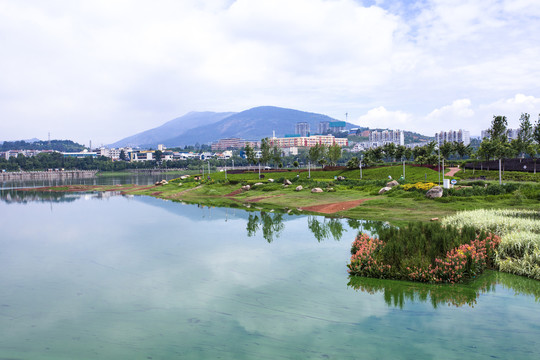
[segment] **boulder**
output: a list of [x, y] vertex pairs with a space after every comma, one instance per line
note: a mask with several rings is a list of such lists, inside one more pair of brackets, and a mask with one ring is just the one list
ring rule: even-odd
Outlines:
[[390, 187], [391, 188], [395, 186], [399, 186], [400, 184], [395, 180], [393, 180], [389, 182], [386, 185], [386, 187]]
[[303, 187], [300, 185], [296, 187], [295, 191], [299, 191], [303, 190]]
[[338, 176], [337, 179], [338, 181], [342, 181], [346, 179], [345, 178], [344, 176]]
[[273, 183], [274, 181], [275, 180], [270, 178], [269, 177], [268, 182]]
[[313, 193], [321, 193], [324, 191], [320, 188], [314, 188], [310, 191]]
[[443, 188], [440, 186], [436, 186], [427, 191], [426, 196], [426, 197], [431, 199], [438, 198], [442, 197], [443, 193]]
[[183, 175], [179, 178], [182, 180], [184, 180], [190, 177], [190, 175]]
[[254, 186], [260, 186], [264, 184], [260, 182], [259, 182], [257, 183], [255, 183]]
[[162, 180], [155, 183], [156, 186], [164, 185], [168, 184], [168, 181], [164, 180]]
[[385, 188], [381, 188], [378, 193], [380, 196], [380, 194], [384, 194], [386, 192], [392, 189], [391, 187], [383, 187]]
[[283, 182], [284, 185], [292, 185], [292, 182], [287, 179], [286, 178]]
[[242, 191], [249, 191], [251, 187], [249, 186], [251, 185], [245, 185], [241, 187]]

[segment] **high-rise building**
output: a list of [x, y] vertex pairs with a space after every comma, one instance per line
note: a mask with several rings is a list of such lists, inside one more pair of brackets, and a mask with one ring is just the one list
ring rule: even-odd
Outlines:
[[470, 144], [470, 132], [462, 129], [460, 129], [457, 131], [452, 130], [446, 131], [442, 131], [435, 134], [435, 141], [439, 144], [446, 142], [462, 142], [466, 146]]
[[297, 134], [303, 137], [309, 136], [310, 132], [310, 127], [309, 123], [305, 122], [298, 122], [297, 124], [296, 122], [295, 134]]
[[325, 134], [329, 131], [330, 127], [330, 122], [328, 121], [321, 121], [318, 126], [318, 133], [321, 134]]
[[376, 146], [380, 146], [389, 143], [393, 143], [397, 145], [404, 145], [404, 132], [400, 130], [385, 130], [381, 131], [373, 131], [369, 133], [369, 143], [376, 143]]

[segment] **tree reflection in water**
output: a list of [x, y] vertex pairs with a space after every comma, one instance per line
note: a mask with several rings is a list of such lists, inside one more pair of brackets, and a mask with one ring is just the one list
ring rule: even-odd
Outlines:
[[247, 226], [248, 237], [254, 236], [261, 226], [262, 228], [262, 233], [264, 238], [269, 243], [273, 242], [274, 238], [279, 238], [284, 228], [283, 219], [283, 213], [275, 213], [271, 214], [261, 211], [259, 216], [253, 214], [249, 214]]
[[432, 306], [436, 308], [441, 305], [452, 305], [457, 307], [466, 306], [474, 307], [477, 302], [477, 298], [482, 294], [491, 292], [495, 290], [496, 285], [501, 285], [505, 288], [512, 290], [517, 294], [529, 295], [534, 296], [536, 301], [540, 303], [540, 286], [538, 286], [538, 281], [510, 274], [493, 271], [488, 271], [477, 279], [469, 284], [456, 285], [433, 285], [393, 280], [385, 280], [353, 276], [350, 276], [348, 286], [354, 289], [372, 294], [383, 293], [386, 304], [391, 307], [397, 307], [402, 308], [407, 301], [414, 302], [414, 301], [431, 302]]
[[[270, 243], [276, 238], [279, 238], [284, 228], [283, 219], [284, 213], [269, 213], [262, 211], [258, 214], [249, 214], [246, 229], [249, 237], [254, 236], [261, 228], [263, 237]], [[332, 238], [338, 241], [342, 238], [345, 229], [341, 219], [329, 219], [312, 216], [308, 216], [308, 227], [319, 243], [320, 242], [326, 239]], [[357, 229], [363, 222], [358, 221]]]
[[343, 225], [340, 219], [328, 219], [324, 218], [321, 222], [318, 217], [310, 216], [308, 218], [308, 227], [316, 238], [318, 242], [320, 242], [332, 236], [334, 240], [339, 241], [343, 235], [344, 229]]

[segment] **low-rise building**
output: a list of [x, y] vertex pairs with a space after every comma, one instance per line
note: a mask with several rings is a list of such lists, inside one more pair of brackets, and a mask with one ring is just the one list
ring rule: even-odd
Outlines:
[[309, 148], [318, 145], [322, 145], [331, 146], [336, 144], [341, 147], [348, 146], [348, 138], [337, 138], [332, 135], [314, 135], [309, 137], [305, 136], [300, 136], [280, 138], [273, 138], [269, 139], [270, 146], [277, 146], [281, 148], [301, 147], [305, 147]]

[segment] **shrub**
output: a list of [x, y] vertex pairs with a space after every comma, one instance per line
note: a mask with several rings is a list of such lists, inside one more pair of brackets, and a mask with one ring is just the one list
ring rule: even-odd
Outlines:
[[[410, 225], [403, 231], [393, 227], [383, 230], [386, 236], [391, 236], [387, 242], [379, 238], [372, 238], [366, 234], [359, 234], [353, 243], [351, 250], [352, 254], [350, 262], [348, 266], [350, 274], [368, 277], [383, 278], [389, 278], [432, 283], [458, 283], [477, 276], [483, 272], [485, 268], [491, 266], [496, 248], [500, 241], [499, 236], [482, 233], [475, 235], [474, 229], [463, 229], [459, 232], [454, 228], [449, 229], [450, 236], [440, 236], [433, 232], [438, 226], [430, 226], [424, 227], [420, 224]], [[473, 240], [454, 246], [470, 235], [474, 235]], [[418, 237], [409, 237], [413, 235]]]
[[426, 182], [418, 182], [414, 184], [405, 184], [400, 186], [403, 190], [408, 191], [414, 190], [419, 191], [425, 192], [429, 190], [435, 186], [437, 186], [437, 184], [430, 182], [424, 183]]

